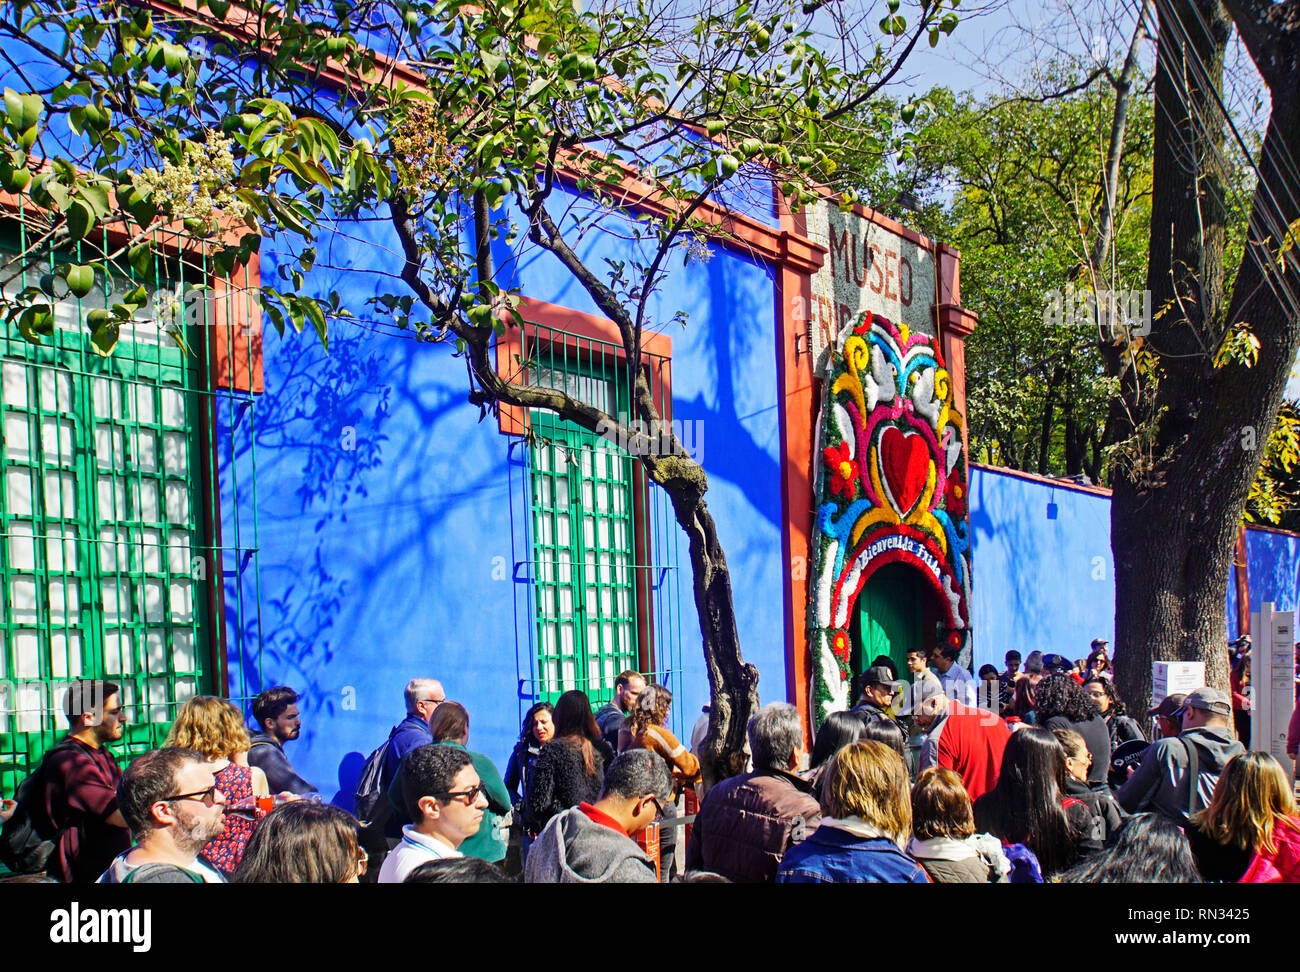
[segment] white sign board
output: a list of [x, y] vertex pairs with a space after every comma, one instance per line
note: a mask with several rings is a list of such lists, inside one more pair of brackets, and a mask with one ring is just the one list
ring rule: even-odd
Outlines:
[[1286, 754], [1287, 731], [1295, 702], [1295, 657], [1294, 616], [1292, 612], [1275, 612], [1272, 602], [1264, 602], [1259, 613], [1252, 615], [1252, 629], [1258, 641], [1251, 650], [1251, 690], [1252, 704], [1251, 740], [1247, 741], [1251, 749], [1271, 753], [1284, 768], [1290, 769], [1290, 761]]
[[834, 204], [824, 203], [808, 207], [806, 229], [810, 239], [828, 249], [822, 268], [811, 278], [812, 304], [807, 314], [815, 375], [825, 375], [832, 350], [841, 331], [868, 309], [896, 325], [905, 324], [912, 333], [935, 335], [936, 266], [933, 252], [855, 212], [843, 213]]
[[1155, 661], [1153, 668], [1152, 705], [1156, 705], [1169, 695], [1190, 692], [1205, 685], [1205, 666], [1203, 662], [1183, 662]]

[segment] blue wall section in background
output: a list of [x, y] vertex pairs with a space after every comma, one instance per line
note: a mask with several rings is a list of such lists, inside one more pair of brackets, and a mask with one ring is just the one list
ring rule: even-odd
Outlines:
[[1300, 538], [1290, 534], [1258, 529], [1247, 529], [1247, 562], [1252, 611], [1257, 611], [1262, 603], [1271, 601], [1278, 611], [1295, 611], [1300, 601]]
[[[1002, 670], [1005, 652], [1014, 648], [1024, 657], [1032, 650], [1055, 651], [1072, 658], [1085, 657], [1093, 637], [1113, 640], [1114, 587], [1110, 546], [1109, 497], [1092, 493], [1055, 487], [1000, 471], [972, 465], [970, 472], [973, 557], [973, 671], [988, 662]], [[1049, 519], [1049, 503], [1055, 505], [1055, 519]]]
[[[393, 272], [396, 258], [380, 227], [354, 227], [323, 243], [310, 285], [320, 295], [336, 289], [359, 322], [332, 323], [328, 355], [313, 333], [264, 334], [265, 392], [248, 405], [223, 398], [218, 407], [218, 434], [232, 441], [234, 459], [221, 467], [225, 542], [245, 549], [224, 565], [231, 696], [244, 702], [267, 686], [284, 683], [302, 692], [303, 736], [286, 750], [300, 773], [348, 807], [362, 759], [402, 716], [402, 687], [413, 675], [441, 677], [449, 698], [463, 702], [471, 714], [470, 747], [488, 753], [503, 771], [528, 695], [528, 615], [520, 611], [517, 641], [513, 560], [523, 557], [520, 469], [508, 466], [511, 440], [464, 400], [466, 371], [449, 346], [422, 344], [376, 320], [365, 299], [395, 286], [373, 271]], [[773, 277], [770, 269], [715, 245], [709, 262], [676, 263], [652, 310], [660, 322], [680, 308], [691, 314], [685, 329], [672, 325], [674, 418], [701, 422], [710, 504], [730, 565], [745, 658], [759, 667], [763, 701], [785, 699], [779, 454]], [[673, 608], [680, 631], [683, 689], [674, 708], [678, 731], [688, 733], [708, 695], [685, 539], [671, 522], [681, 563]], [[557, 264], [533, 253], [513, 267], [524, 294], [593, 313], [589, 299]], [[599, 267], [604, 256], [626, 257], [626, 243], [593, 233], [583, 255]], [[263, 250], [262, 277], [271, 279], [280, 255]]]

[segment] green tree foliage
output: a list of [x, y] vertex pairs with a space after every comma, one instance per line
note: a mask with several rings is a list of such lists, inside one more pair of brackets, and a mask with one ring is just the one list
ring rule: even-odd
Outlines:
[[[980, 314], [980, 322], [967, 347], [967, 380], [972, 452], [977, 459], [1048, 475], [1087, 475], [1094, 483], [1104, 477], [1104, 449], [1109, 443], [1105, 420], [1112, 383], [1106, 378], [1099, 348], [1116, 337], [1103, 320], [1065, 313], [1068, 296], [1081, 308], [1089, 292], [1142, 290], [1149, 219], [1151, 106], [1144, 98], [1133, 105], [1120, 166], [1113, 241], [1105, 267], [1091, 267], [1089, 257], [1103, 201], [1103, 170], [1115, 93], [1104, 80], [1097, 80], [1061, 97], [1021, 96], [1008, 92], [978, 100], [937, 89], [929, 97], [930, 111], [918, 132], [912, 173], [928, 204], [922, 214], [926, 230], [962, 251], [962, 301]], [[1081, 70], [1054, 71], [1040, 82], [1043, 90], [1068, 90], [1081, 85]]]

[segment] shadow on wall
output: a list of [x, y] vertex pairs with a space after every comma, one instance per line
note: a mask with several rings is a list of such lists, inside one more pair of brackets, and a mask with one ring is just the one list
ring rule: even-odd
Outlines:
[[[327, 356], [313, 335], [291, 335], [274, 343], [274, 361], [267, 359], [268, 391], [254, 402], [240, 402], [228, 426], [233, 450], [222, 457], [221, 482], [233, 485], [239, 536], [235, 563], [224, 563], [231, 662], [238, 665], [239, 693], [248, 697], [267, 687], [261, 676], [262, 671], [276, 672], [276, 681], [293, 686], [307, 702], [315, 698], [315, 671], [334, 657], [330, 636], [348, 586], [329, 569], [328, 530], [335, 521], [347, 523], [348, 502], [368, 496], [365, 476], [383, 464], [384, 423], [388, 420], [393, 388], [381, 380], [381, 359], [367, 335], [335, 336]], [[312, 528], [317, 540], [309, 554], [300, 549], [289, 562], [277, 550], [257, 551], [260, 563], [254, 564], [252, 507], [256, 496], [262, 541], [272, 524], [316, 514]], [[226, 517], [224, 543], [236, 544], [232, 522]], [[256, 568], [261, 568], [263, 598], [259, 617]], [[326, 702], [326, 714], [332, 712], [333, 700]]]
[[344, 755], [338, 766], [338, 789], [329, 801], [333, 804], [345, 810], [349, 813], [353, 813], [357, 787], [367, 756], [354, 750]]

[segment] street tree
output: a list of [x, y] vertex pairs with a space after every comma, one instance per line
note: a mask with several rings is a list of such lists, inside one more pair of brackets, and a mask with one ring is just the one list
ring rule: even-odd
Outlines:
[[[1155, 313], [1151, 333], [1116, 350], [1109, 364], [1121, 387], [1111, 409], [1125, 447], [1113, 477], [1112, 546], [1115, 562], [1117, 675], [1122, 695], [1140, 707], [1150, 697], [1153, 660], [1204, 660], [1209, 683], [1227, 689], [1228, 674], [1224, 604], [1235, 538], [1300, 345], [1300, 274], [1291, 258], [1300, 228], [1300, 93], [1293, 82], [1300, 67], [1300, 6], [1251, 0], [1160, 0], [1153, 139], [1153, 191], [1147, 281]], [[1245, 242], [1235, 265], [1225, 263], [1230, 213], [1229, 175], [1224, 147], [1230, 127], [1223, 100], [1224, 57], [1234, 26], [1269, 92], [1270, 112], [1264, 140], [1251, 162], [1255, 181]]]

